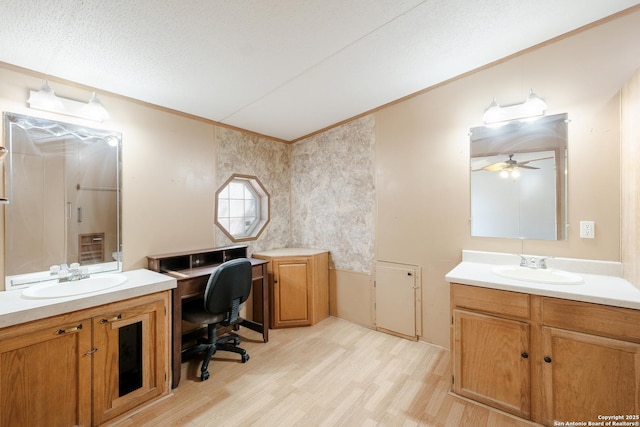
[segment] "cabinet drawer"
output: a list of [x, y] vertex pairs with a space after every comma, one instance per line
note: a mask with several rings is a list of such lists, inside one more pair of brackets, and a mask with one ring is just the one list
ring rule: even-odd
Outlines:
[[181, 289], [181, 295], [183, 299], [191, 297], [202, 297], [208, 281], [209, 277], [200, 277], [182, 280], [180, 280], [178, 285]]
[[566, 300], [544, 297], [542, 305], [543, 325], [548, 326], [588, 333], [640, 343], [640, 311], [636, 310], [602, 305], [598, 304]]
[[263, 265], [256, 265], [252, 266], [252, 279], [255, 280], [263, 277]]
[[451, 288], [452, 292], [452, 301], [455, 307], [459, 307], [481, 312], [497, 315], [527, 320], [530, 316], [529, 303], [529, 295], [515, 292], [491, 289], [467, 285], [453, 284]]

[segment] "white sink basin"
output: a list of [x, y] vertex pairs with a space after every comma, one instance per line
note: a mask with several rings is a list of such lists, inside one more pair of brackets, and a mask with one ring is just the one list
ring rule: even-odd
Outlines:
[[526, 267], [510, 265], [506, 265], [504, 266], [497, 266], [492, 269], [493, 273], [506, 278], [546, 284], [566, 285], [579, 284], [583, 283], [582, 277], [573, 273], [555, 269], [535, 269]]
[[127, 276], [120, 274], [98, 274], [89, 278], [80, 280], [60, 283], [56, 282], [31, 286], [23, 290], [22, 295], [28, 298], [53, 298], [73, 296], [78, 295], [102, 291], [119, 285], [123, 283], [127, 280]]

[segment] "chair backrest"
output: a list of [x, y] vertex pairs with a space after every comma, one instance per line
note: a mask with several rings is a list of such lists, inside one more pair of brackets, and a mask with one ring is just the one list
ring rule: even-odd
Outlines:
[[245, 258], [239, 258], [222, 263], [210, 277], [207, 284], [204, 295], [204, 300], [205, 310], [211, 313], [216, 314], [230, 313], [235, 310], [234, 317], [237, 316], [238, 306], [247, 300], [251, 289], [252, 279], [252, 269], [250, 261]]

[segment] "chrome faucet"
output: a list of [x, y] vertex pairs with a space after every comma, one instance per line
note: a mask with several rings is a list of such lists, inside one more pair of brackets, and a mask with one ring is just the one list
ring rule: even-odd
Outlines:
[[534, 269], [547, 269], [546, 260], [551, 257], [544, 257], [538, 258], [532, 257], [528, 259], [522, 255], [518, 254], [521, 258], [520, 265], [522, 267], [526, 267]]
[[549, 257], [542, 257], [537, 260], [537, 268], [541, 269], [545, 269], [547, 268], [546, 261]]
[[55, 265], [50, 267], [50, 275], [57, 275], [58, 282], [62, 282], [75, 281], [87, 278], [89, 278], [88, 267], [82, 267], [77, 263], [72, 263], [69, 267], [65, 262], [59, 265]]

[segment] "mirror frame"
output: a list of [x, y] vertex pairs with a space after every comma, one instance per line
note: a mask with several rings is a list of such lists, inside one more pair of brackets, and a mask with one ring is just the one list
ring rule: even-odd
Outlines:
[[[8, 152], [4, 162], [5, 180], [4, 184], [5, 196], [8, 200], [5, 210], [4, 220], [5, 232], [4, 246], [5, 252], [5, 290], [20, 288], [36, 283], [54, 280], [49, 271], [39, 271], [19, 273], [7, 276], [7, 247], [12, 231], [9, 231], [13, 214], [11, 204], [14, 194], [14, 183], [12, 178], [15, 168], [13, 156], [13, 138], [14, 126], [18, 126], [27, 132], [31, 129], [37, 129], [54, 137], [74, 137], [81, 141], [102, 141], [114, 146], [116, 159], [116, 213], [115, 248], [119, 255], [116, 260], [106, 262], [107, 257], [105, 253], [105, 261], [97, 264], [88, 264], [90, 274], [106, 272], [115, 272], [122, 271], [122, 224], [121, 220], [122, 212], [122, 133], [114, 131], [89, 127], [82, 125], [8, 112], [3, 112], [4, 129], [3, 136]], [[62, 257], [61, 262], [67, 262], [67, 254]], [[68, 240], [67, 232], [64, 237]], [[77, 241], [70, 244], [77, 245]]]
[[503, 156], [506, 160], [510, 154], [527, 153], [551, 151], [555, 152], [555, 198], [556, 202], [555, 223], [555, 238], [551, 239], [532, 235], [503, 235], [473, 234], [473, 222], [474, 218], [473, 203], [470, 199], [471, 237], [488, 237], [559, 241], [567, 239], [568, 217], [568, 125], [569, 121], [567, 113], [562, 113], [540, 117], [535, 120], [510, 122], [499, 127], [493, 126], [479, 126], [471, 128], [470, 133], [470, 198], [473, 198], [473, 174], [479, 171], [474, 170], [472, 164], [475, 158], [497, 156]]

